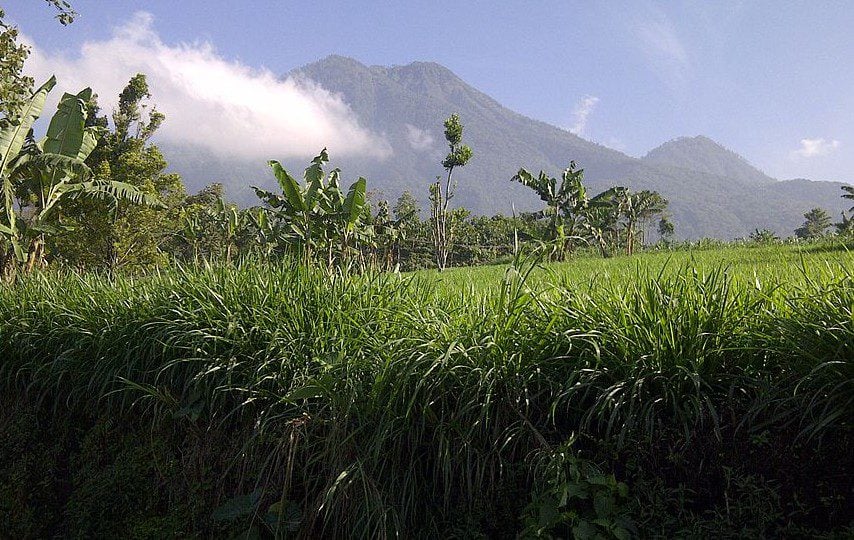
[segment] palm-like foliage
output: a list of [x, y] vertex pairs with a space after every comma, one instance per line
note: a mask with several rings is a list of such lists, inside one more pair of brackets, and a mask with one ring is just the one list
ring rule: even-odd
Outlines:
[[281, 195], [252, 186], [258, 197], [265, 203], [269, 218], [269, 227], [280, 247], [298, 252], [308, 260], [319, 254], [324, 255], [330, 267], [337, 259], [346, 259], [353, 247], [351, 243], [363, 232], [362, 228], [368, 217], [368, 206], [366, 198], [367, 180], [360, 178], [350, 186], [346, 196], [340, 186], [340, 169], [334, 169], [326, 176], [323, 165], [329, 161], [328, 152], [324, 148], [304, 172], [305, 185], [301, 185], [278, 161], [273, 160], [269, 163], [281, 189]]
[[121, 201], [139, 205], [160, 206], [159, 200], [123, 182], [91, 179], [91, 171], [84, 161], [96, 146], [101, 133], [99, 128], [86, 126], [86, 105], [93, 95], [89, 87], [75, 95], [64, 93], [49, 124], [44, 140], [37, 141], [32, 134], [32, 125], [39, 115], [47, 95], [55, 84], [55, 77], [51, 79], [36, 91], [20, 115], [20, 124], [4, 126], [0, 135], [4, 200], [2, 232], [13, 248], [14, 257], [29, 271], [44, 258], [45, 235], [54, 234], [63, 230], [58, 211], [64, 201], [85, 197], [110, 201], [114, 205]]
[[536, 177], [523, 168], [511, 179], [534, 190], [547, 207], [537, 215], [548, 222], [548, 241], [552, 244], [555, 258], [561, 260], [572, 251], [578, 241], [596, 244], [603, 256], [608, 256], [611, 246], [616, 246], [622, 236], [627, 254], [631, 255], [638, 236], [638, 227], [641, 228], [641, 243], [646, 222], [656, 215], [663, 214], [668, 202], [656, 192], [651, 191], [631, 192], [628, 188], [615, 186], [590, 198], [583, 183], [583, 169], [577, 169], [574, 160], [563, 173], [560, 181], [542, 171]]
[[550, 177], [542, 170], [536, 177], [523, 168], [511, 179], [534, 190], [542, 201], [546, 203], [546, 208], [539, 214], [548, 221], [548, 240], [553, 243], [555, 259], [561, 260], [570, 253], [578, 240], [583, 240], [582, 229], [590, 201], [583, 183], [583, 169], [576, 169], [575, 161], [571, 161], [569, 167], [563, 171], [560, 182], [554, 177]]

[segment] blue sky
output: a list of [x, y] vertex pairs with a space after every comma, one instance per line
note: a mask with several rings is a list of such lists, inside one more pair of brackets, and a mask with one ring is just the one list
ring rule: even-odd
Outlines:
[[[252, 79], [281, 73], [336, 52], [370, 64], [405, 64], [415, 60], [437, 61], [505, 105], [528, 116], [579, 132], [582, 136], [637, 156], [665, 141], [683, 135], [704, 134], [738, 152], [772, 176], [854, 181], [854, 3], [846, 2], [491, 2], [430, 1], [349, 2], [182, 0], [132, 1], [72, 0], [80, 19], [65, 29], [52, 20], [48, 5], [30, 0], [6, 0], [5, 9], [39, 51], [34, 70], [37, 75], [51, 71], [84, 74], [111, 90], [110, 73], [99, 73], [98, 54], [115, 56], [102, 69], [119, 72], [126, 63], [115, 55], [128, 43], [117, 38], [117, 27], [140, 47], [126, 47], [126, 54], [138, 54], [149, 46], [182, 67], [201, 57], [217, 65], [219, 81], [229, 78], [232, 68]], [[331, 96], [292, 94], [268, 81], [253, 87], [261, 97], [283, 95], [339, 122], [346, 114]], [[152, 90], [169, 103], [173, 87]], [[179, 118], [185, 106], [177, 99], [172, 106]], [[172, 137], [193, 136], [174, 127]], [[353, 138], [360, 133], [358, 125], [351, 125]]]

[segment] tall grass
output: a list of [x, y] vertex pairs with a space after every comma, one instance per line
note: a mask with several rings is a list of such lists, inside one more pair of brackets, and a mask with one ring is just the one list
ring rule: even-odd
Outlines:
[[[622, 264], [578, 278], [561, 267], [545, 269], [518, 262], [490, 285], [437, 281], [431, 274], [332, 274], [294, 265], [243, 264], [235, 268], [172, 269], [144, 279], [54, 273], [34, 276], [15, 286], [0, 289], [0, 393], [47, 406], [57, 415], [138, 415], [157, 426], [166, 423], [186, 432], [229, 434], [230, 442], [218, 449], [228, 460], [211, 510], [247, 493], [255, 521], [281, 534], [375, 537], [463, 534], [515, 535], [546, 483], [541, 475], [567, 449], [631, 483], [634, 467], [661, 464], [679, 448], [701, 461], [710, 447], [770, 436], [783, 454], [835, 448], [849, 440], [854, 405], [854, 286], [849, 265], [829, 263], [813, 270], [797, 263], [763, 272], [686, 262]], [[851, 457], [845, 457], [840, 470], [850, 475]]]

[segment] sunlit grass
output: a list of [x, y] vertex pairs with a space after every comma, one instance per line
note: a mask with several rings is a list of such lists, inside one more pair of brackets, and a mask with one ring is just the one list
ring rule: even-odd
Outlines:
[[814, 444], [829, 433], [848, 433], [852, 410], [854, 370], [854, 256], [844, 250], [812, 250], [778, 246], [651, 254], [605, 260], [588, 258], [543, 267], [521, 261], [514, 267], [488, 267], [399, 275], [345, 275], [287, 265], [247, 263], [234, 268], [176, 269], [139, 279], [51, 273], [0, 289], [0, 383], [4, 392], [98, 413], [135, 406], [154, 420], [184, 422], [188, 416], [245, 434], [233, 459], [243, 461], [268, 501], [295, 500], [303, 511], [302, 531], [377, 537], [419, 530], [429, 536], [441, 532], [454, 512], [467, 512], [508, 485], [536, 490], [536, 479], [524, 474], [527, 456], [576, 440], [592, 460], [616, 451], [652, 455], [661, 438], [716, 440], [774, 430], [786, 444]]

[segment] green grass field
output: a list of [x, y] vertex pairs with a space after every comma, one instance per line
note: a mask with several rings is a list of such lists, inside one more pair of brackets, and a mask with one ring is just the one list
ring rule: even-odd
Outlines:
[[359, 536], [364, 537], [661, 537], [810, 536], [851, 533], [851, 420], [854, 409], [854, 254], [828, 245], [729, 248], [694, 252], [654, 253], [608, 259], [584, 258], [542, 267], [530, 263], [397, 275], [344, 275], [294, 266], [245, 263], [234, 268], [176, 269], [139, 279], [59, 274], [38, 275], [0, 291], [0, 527], [18, 537], [66, 534], [72, 536], [223, 537], [244, 532], [261, 537]]
[[[630, 280], [637, 276], [669, 275], [689, 267], [704, 272], [722, 269], [739, 282], [755, 283], [757, 278], [762, 282], [802, 283], [805, 276], [836, 274], [854, 268], [854, 253], [843, 245], [815, 244], [811, 245], [731, 247], [691, 251], [657, 252], [644, 253], [630, 257], [618, 256], [607, 259], [592, 255], [574, 259], [569, 262], [544, 265], [532, 274], [532, 283], [556, 283], [595, 284], [599, 282], [617, 282]], [[498, 286], [507, 269], [506, 265], [450, 268], [443, 275], [433, 271], [422, 271], [416, 275], [436, 277], [446, 288], [462, 293]]]

